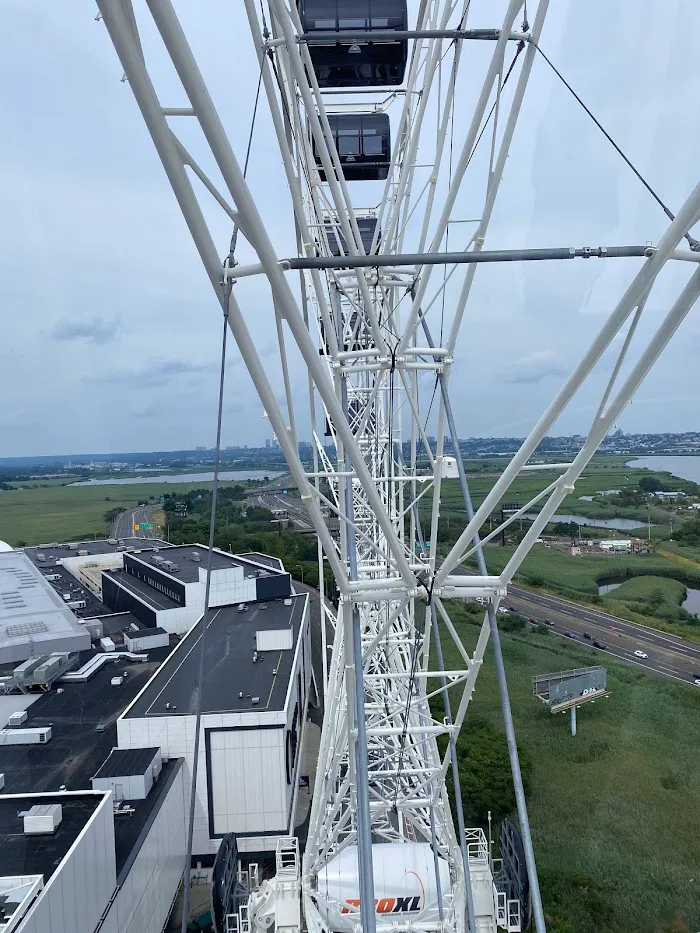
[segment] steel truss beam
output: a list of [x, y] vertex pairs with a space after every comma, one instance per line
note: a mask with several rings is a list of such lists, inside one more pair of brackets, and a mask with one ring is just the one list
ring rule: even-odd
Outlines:
[[[255, 0], [243, 0], [294, 211], [299, 256], [279, 260], [169, 0], [145, 0], [190, 106], [163, 107], [151, 80], [130, 0], [96, 0], [220, 305], [267, 413], [318, 536], [320, 567], [326, 559], [341, 591], [337, 616], [323, 605], [334, 634], [329, 665], [323, 636], [324, 720], [301, 884], [306, 927], [312, 933], [328, 928], [331, 905], [319, 884], [325, 870], [347, 847], [358, 847], [360, 910], [351, 919], [359, 933], [388, 930], [373, 913], [373, 842], [431, 844], [435, 860], [440, 915], [406, 926], [413, 933], [495, 931], [496, 909], [476, 917], [471, 865], [479, 863], [480, 843], [469, 844], [462, 820], [456, 836], [444, 782], [449, 768], [456, 774], [455, 738], [464, 722], [491, 632], [497, 645], [494, 611], [525, 554], [700, 293], [700, 268], [692, 277], [622, 385], [616, 380], [651, 288], [666, 261], [699, 259], [677, 247], [700, 214], [700, 187], [696, 189], [656, 247], [485, 251], [483, 246], [549, 3], [539, 0], [530, 36], [517, 33], [515, 25], [523, 0], [504, 0], [500, 29], [468, 30], [469, 0], [421, 2], [419, 22], [405, 37], [415, 39], [404, 90], [385, 102], [400, 109], [389, 174], [376, 210], [377, 233], [366, 256], [351, 192], [330, 134], [324, 96], [311, 65], [308, 36], [303, 35], [294, 1], [268, 0], [266, 26], [260, 24]], [[441, 542], [440, 505], [443, 479], [454, 476], [445, 438], [457, 436], [448, 396], [455, 347], [477, 265], [490, 262], [592, 258], [640, 257], [643, 266], [583, 359], [475, 515], [466, 503], [467, 524], [439, 566], [436, 557]], [[483, 559], [477, 576], [458, 573], [466, 556], [483, 554], [478, 536], [485, 520], [631, 315], [635, 317], [583, 449], [564, 473], [500, 526], [505, 527], [533, 503], [543, 508], [501, 575], [489, 575]], [[288, 412], [285, 418], [236, 298], [235, 280], [263, 273], [269, 282]], [[482, 87], [452, 173], [444, 155], [456, 99], [463, 41], [478, 38], [493, 41]], [[490, 118], [489, 172], [476, 226], [464, 250], [440, 253], [471, 158]], [[192, 173], [256, 252], [259, 263], [241, 267], [232, 255], [223, 267], [190, 179]], [[311, 471], [300, 460], [282, 323], [307, 366], [314, 442]], [[220, 192], [178, 138], [167, 120], [186, 116], [197, 121], [226, 187]], [[474, 645], [465, 645], [451, 616], [450, 598], [485, 598], [491, 606]], [[435, 345], [427, 325], [428, 314], [462, 270], [464, 275], [444, 333]], [[440, 386], [434, 412], [435, 440], [428, 439], [427, 400], [420, 379], [425, 373]], [[524, 52], [511, 89], [503, 84], [513, 39]], [[515, 746], [504, 670], [498, 669], [511, 757]], [[332, 256], [326, 226], [342, 232], [348, 256]], [[419, 146], [431, 180], [414, 192]], [[444, 281], [427, 297], [435, 264], [445, 266]], [[447, 178], [447, 195], [436, 216], [437, 178]], [[291, 270], [300, 272], [301, 303], [284, 275]], [[439, 858], [449, 867], [450, 888], [439, 885]], [[338, 517], [341, 532], [335, 540], [326, 523], [328, 514]], [[528, 867], [537, 905], [537, 877], [528, 851]], [[535, 907], [537, 933], [545, 931], [542, 912]], [[336, 450], [327, 449], [321, 440], [326, 427]], [[321, 183], [312, 140], [327, 180]], [[458, 473], [468, 500], [463, 468]]]
[[[653, 246], [624, 246], [620, 247], [549, 248], [513, 250], [470, 251], [438, 253], [378, 254], [356, 256], [288, 258], [277, 260], [282, 271], [310, 269], [327, 270], [413, 266], [450, 265], [507, 262], [565, 260], [577, 258], [629, 258], [650, 256], [653, 252]], [[257, 264], [248, 266], [236, 266], [227, 271], [227, 278], [233, 280], [264, 273], [263, 265]], [[399, 283], [389, 282], [394, 285]]]

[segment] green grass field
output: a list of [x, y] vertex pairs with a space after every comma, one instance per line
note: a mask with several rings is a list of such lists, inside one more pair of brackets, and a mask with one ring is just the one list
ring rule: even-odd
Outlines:
[[659, 597], [662, 603], [670, 607], [678, 607], [686, 597], [686, 586], [681, 582], [672, 578], [651, 576], [639, 576], [626, 580], [618, 587], [603, 596], [604, 603], [609, 600], [638, 601], [642, 602]]
[[[166, 492], [184, 492], [194, 489], [209, 488], [211, 484], [199, 482], [178, 484], [163, 483], [105, 486], [57, 486], [4, 491], [0, 492], [0, 538], [15, 546], [20, 541], [35, 544], [106, 536], [109, 530], [103, 514], [116, 507], [127, 509], [151, 498], [156, 501]], [[220, 485], [237, 485], [233, 482]]]
[[[577, 601], [590, 604], [625, 619], [700, 641], [700, 627], [689, 617], [679, 618], [679, 608], [686, 585], [700, 589], [700, 566], [657, 555], [594, 554], [575, 557], [565, 552], [536, 545], [523, 561], [514, 581], [535, 586]], [[502, 547], [495, 546], [484, 549], [489, 573], [500, 573], [515, 549], [511, 546]], [[621, 587], [598, 597], [598, 585], [603, 583], [624, 581]], [[663, 600], [649, 607], [648, 599], [655, 590], [661, 590]]]
[[[640, 532], [644, 533], [649, 514], [646, 506], [621, 506], [609, 497], [590, 502], [579, 497], [599, 495], [603, 491], [637, 486], [641, 476], [656, 476], [669, 488], [680, 488], [684, 482], [667, 474], [626, 468], [621, 458], [595, 458], [577, 483], [574, 493], [566, 497], [558, 510], [558, 514], [575, 514], [590, 518], [620, 518], [633, 519], [640, 522]], [[521, 474], [516, 478], [506, 496], [501, 501], [523, 505], [554, 481], [561, 471], [536, 471]], [[458, 480], [444, 480], [441, 485], [441, 518], [446, 521], [464, 525], [465, 511]], [[467, 475], [474, 505], [477, 509], [497, 481], [497, 475]], [[668, 536], [672, 516], [667, 510], [652, 504], [650, 512], [652, 537]], [[425, 519], [430, 513], [431, 495], [429, 491], [421, 502], [419, 509]], [[535, 506], [532, 511], [537, 511], [540, 506]]]
[[[529, 753], [533, 768], [529, 810], [549, 933], [695, 933], [700, 925], [700, 690], [638, 671], [606, 658], [610, 697], [579, 709], [577, 737], [571, 738], [569, 714], [554, 715], [530, 694], [532, 676], [598, 663], [593, 650], [572, 647], [551, 635], [530, 629], [501, 635], [518, 743]], [[470, 717], [485, 718], [502, 732], [501, 715], [492, 656], [488, 652], [463, 729], [468, 730]], [[477, 625], [463, 621], [458, 625], [467, 645], [475, 644]], [[455, 652], [446, 650], [446, 664], [456, 663]]]

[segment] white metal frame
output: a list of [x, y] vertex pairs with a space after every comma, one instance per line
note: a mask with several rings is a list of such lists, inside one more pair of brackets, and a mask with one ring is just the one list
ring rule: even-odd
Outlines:
[[[453, 264], [436, 285], [433, 264], [408, 266], [399, 260], [408, 240], [416, 251], [440, 253], [478, 137], [489, 118], [489, 172], [479, 214], [464, 250], [481, 252], [531, 70], [549, 0], [538, 0], [531, 32], [517, 29], [523, 0], [507, 0], [492, 44], [482, 87], [451, 176], [447, 176], [445, 144], [468, 40], [440, 37], [440, 31], [467, 27], [469, 0], [422, 0], [404, 93], [377, 92], [376, 107], [398, 108], [390, 173], [376, 211], [378, 221], [373, 250], [397, 258], [397, 267], [359, 268], [308, 269], [300, 273], [301, 301], [290, 286], [170, 1], [144, 0], [190, 103], [187, 108], [169, 108], [160, 102], [149, 73], [130, 0], [96, 1], [216, 294], [318, 535], [320, 568], [327, 559], [341, 595], [337, 616], [320, 600], [335, 634], [329, 667], [322, 623], [325, 711], [307, 845], [300, 871], [305, 926], [314, 933], [326, 925], [319, 873], [344, 847], [357, 845], [361, 907], [353, 922], [367, 933], [383, 928], [373, 909], [372, 842], [426, 841], [450, 865], [451, 889], [441, 893], [441, 930], [476, 929], [469, 870], [471, 855], [463, 831], [454, 832], [444, 777], [455, 761], [454, 740], [463, 723], [490, 635], [494, 639], [508, 740], [517, 792], [520, 774], [493, 611], [522, 560], [700, 293], [700, 268], [692, 276], [621, 386], [616, 366], [582, 450], [561, 476], [483, 540], [488, 540], [535, 503], [542, 509], [501, 575], [487, 574], [478, 537], [484, 522], [631, 315], [634, 321], [619, 356], [621, 365], [654, 280], [670, 258], [698, 259], [676, 248], [700, 214], [700, 186], [695, 189], [646, 260], [581, 361], [441, 563], [436, 562], [447, 432], [455, 438], [448, 388], [455, 349], [477, 264]], [[318, 87], [293, 1], [268, 0], [264, 27], [254, 0], [243, 0], [292, 200], [300, 257], [330, 257], [326, 220], [341, 229], [350, 256], [364, 255], [353, 198], [329, 132], [326, 109], [335, 102]], [[271, 289], [289, 419], [285, 418], [236, 298], [236, 264], [222, 264], [189, 175], [197, 177], [255, 251], [260, 264], [245, 271], [264, 275]], [[314, 465], [309, 472], [299, 458], [284, 332], [297, 346], [308, 370], [314, 438]], [[221, 193], [178, 139], [170, 120], [185, 116], [196, 120], [227, 189]], [[450, 597], [489, 600], [489, 611], [475, 646], [465, 647], [450, 617]], [[523, 794], [518, 799], [538, 933], [544, 925]], [[446, 336], [435, 346], [428, 326], [448, 287], [457, 291]], [[437, 385], [435, 449], [430, 448], [425, 420], [425, 375]], [[514, 929], [512, 910], [495, 897], [491, 916], [478, 918], [481, 929], [495, 930], [500, 915]], [[426, 163], [427, 116], [439, 111], [425, 183], [417, 180]], [[440, 637], [450, 639], [460, 666], [445, 671]], [[504, 74], [520, 41], [523, 53], [512, 84], [504, 89]], [[479, 574], [461, 575], [459, 565], [474, 553], [481, 561]], [[340, 519], [339, 541], [331, 536], [323, 513], [329, 511]], [[323, 444], [323, 423], [328, 423], [336, 449], [333, 457]], [[314, 140], [327, 181], [321, 183], [309, 137]], [[459, 472], [468, 516], [473, 513], [463, 469]], [[438, 205], [436, 179], [447, 178], [446, 198]], [[445, 700], [445, 716], [435, 714], [431, 699]], [[429, 493], [430, 517], [419, 515]]]

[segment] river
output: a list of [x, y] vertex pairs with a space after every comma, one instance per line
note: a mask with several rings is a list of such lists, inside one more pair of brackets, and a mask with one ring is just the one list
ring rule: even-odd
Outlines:
[[636, 468], [646, 468], [652, 470], [669, 472], [675, 476], [700, 484], [700, 456], [650, 456], [627, 461], [626, 466]]
[[[566, 514], [555, 514], [550, 520], [550, 522], [574, 522], [579, 525], [606, 528], [611, 528], [619, 530], [631, 530], [646, 527], [646, 523], [638, 520], [628, 519], [605, 519]], [[526, 513], [523, 517], [529, 520], [533, 520], [537, 517], [537, 513]]]
[[[203, 472], [201, 473], [167, 474], [156, 476], [142, 476], [118, 478], [94, 479], [68, 484], [72, 486], [98, 486], [143, 484], [212, 482], [214, 478], [213, 472]], [[219, 473], [219, 481], [240, 480], [260, 480], [266, 477], [271, 479], [285, 474], [278, 472], [273, 472], [266, 470], [244, 470], [240, 471], [223, 471]]]

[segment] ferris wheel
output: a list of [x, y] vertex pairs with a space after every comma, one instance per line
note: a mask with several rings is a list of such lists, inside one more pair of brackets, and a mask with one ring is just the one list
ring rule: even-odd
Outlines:
[[[455, 743], [466, 715], [489, 640], [493, 646], [535, 928], [542, 933], [545, 927], [495, 611], [518, 567], [700, 293], [700, 268], [694, 271], [634, 364], [628, 358], [637, 323], [660, 270], [668, 261], [699, 261], [690, 232], [700, 213], [700, 187], [694, 190], [656, 245], [485, 249], [487, 233], [547, 14], [548, 1], [505, 0], [489, 6], [492, 25], [472, 28], [470, 0], [421, 0], [407, 8], [406, 0], [249, 0], [230, 7], [237, 26], [248, 26], [259, 64], [259, 94], [269, 112], [293, 209], [296, 255], [278, 256], [170, 0], [145, 0], [190, 105], [167, 107], [154, 88], [130, 0], [96, 1], [222, 309], [317, 534], [322, 608], [324, 718], [308, 835], [302, 857], [293, 837], [279, 840], [276, 878], [262, 882], [231, 922], [231, 929], [335, 931], [487, 931], [524, 929], [527, 908], [497, 885], [484, 832], [464, 826]], [[589, 348], [477, 510], [473, 509], [462, 459], [449, 382], [480, 263], [601, 259], [638, 256], [638, 271]], [[481, 537], [482, 527], [619, 332], [625, 337], [584, 444], [553, 482]], [[238, 302], [237, 285], [253, 276], [265, 279], [272, 295], [270, 321], [278, 340], [282, 398], [250, 333], [249, 310]], [[308, 373], [314, 463], [305, 465], [298, 454], [300, 409], [292, 391], [288, 353], [293, 345]], [[481, 546], [535, 506], [540, 510], [501, 574], [489, 574]], [[226, 188], [220, 190], [177, 136], [174, 117], [194, 118]], [[464, 528], [444, 546], [440, 496], [446, 479], [457, 480], [466, 518]], [[478, 600], [487, 606], [477, 643], [466, 646], [452, 617], [453, 600]], [[216, 243], [196, 191], [215, 202], [235, 226], [231, 245]], [[340, 593], [337, 608], [324, 595], [326, 563]], [[255, 256], [255, 262], [240, 263], [236, 250], [240, 236]], [[464, 71], [468, 64], [471, 95], [465, 112]], [[461, 571], [471, 557], [477, 572]]]

